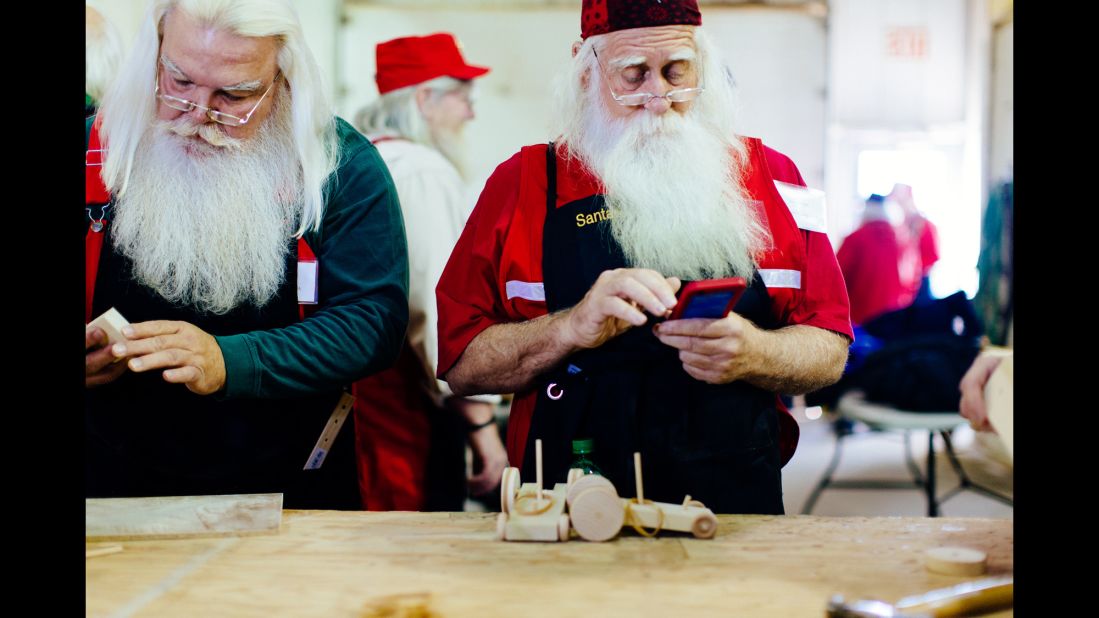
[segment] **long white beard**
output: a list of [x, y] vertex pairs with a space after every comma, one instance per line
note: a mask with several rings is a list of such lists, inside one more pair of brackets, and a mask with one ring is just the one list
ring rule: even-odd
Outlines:
[[750, 205], [739, 179], [739, 167], [727, 141], [703, 120], [691, 114], [698, 108], [697, 103], [686, 116], [670, 111], [658, 117], [644, 110], [628, 119], [611, 117], [593, 88], [584, 100], [583, 130], [579, 132], [578, 154], [604, 184], [612, 234], [631, 266], [654, 269], [664, 275], [693, 280], [737, 276], [752, 278], [756, 264], [754, 256], [770, 239]]
[[133, 277], [169, 301], [219, 315], [248, 302], [261, 308], [276, 294], [283, 280], [291, 235], [301, 215], [302, 181], [291, 129], [288, 97], [280, 97], [271, 115], [250, 140], [232, 140], [210, 125], [198, 132], [207, 142], [179, 136], [194, 132], [186, 115], [172, 122], [158, 121], [147, 130], [137, 149], [128, 189], [118, 198], [111, 232], [115, 249], [133, 261]]

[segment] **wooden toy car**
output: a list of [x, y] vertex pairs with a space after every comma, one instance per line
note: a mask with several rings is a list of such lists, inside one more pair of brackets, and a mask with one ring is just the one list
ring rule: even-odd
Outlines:
[[519, 541], [568, 541], [570, 529], [569, 516], [565, 513], [567, 484], [557, 483], [553, 489], [547, 492], [542, 487], [541, 460], [541, 440], [536, 440], [536, 448], [538, 477], [536, 483], [520, 484], [519, 468], [510, 467], [505, 469], [501, 481], [501, 512], [497, 519], [496, 539], [500, 540]]

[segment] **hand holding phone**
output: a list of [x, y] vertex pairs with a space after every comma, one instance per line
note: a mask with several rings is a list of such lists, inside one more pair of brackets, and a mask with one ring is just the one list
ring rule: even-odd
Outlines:
[[746, 280], [740, 276], [729, 278], [695, 281], [688, 284], [681, 290], [676, 304], [667, 320], [695, 318], [710, 318], [719, 319], [725, 317], [733, 308], [748, 286]]

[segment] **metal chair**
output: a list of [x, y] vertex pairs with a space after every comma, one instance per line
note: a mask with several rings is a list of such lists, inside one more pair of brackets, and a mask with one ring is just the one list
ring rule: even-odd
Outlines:
[[[836, 480], [832, 478], [840, 460], [843, 442], [850, 434], [837, 431], [833, 457], [821, 480], [814, 489], [803, 507], [802, 514], [810, 514], [820, 495], [826, 488], [859, 489], [923, 489], [927, 497], [929, 517], [939, 517], [941, 504], [964, 490], [972, 490], [1013, 507], [1013, 499], [972, 482], [957, 459], [951, 440], [952, 431], [967, 422], [958, 412], [912, 412], [866, 401], [861, 391], [853, 390], [842, 395], [836, 406], [836, 412], [843, 418], [864, 423], [874, 431], [904, 431], [905, 461], [913, 477], [912, 481], [862, 479], [858, 480]], [[936, 493], [935, 454], [935, 433], [942, 436], [950, 463], [960, 479], [960, 484], [939, 498]], [[929, 432], [927, 474], [923, 475], [912, 457], [909, 434], [913, 430]]]

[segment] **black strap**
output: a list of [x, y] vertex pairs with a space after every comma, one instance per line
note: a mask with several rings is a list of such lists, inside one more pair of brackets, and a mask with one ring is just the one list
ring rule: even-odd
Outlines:
[[557, 194], [556, 189], [556, 167], [555, 142], [551, 141], [547, 144], [546, 159], [547, 186], [546, 197], [547, 217], [555, 211]]

